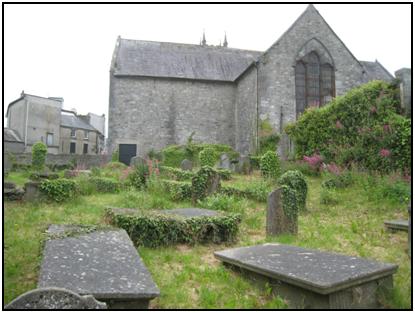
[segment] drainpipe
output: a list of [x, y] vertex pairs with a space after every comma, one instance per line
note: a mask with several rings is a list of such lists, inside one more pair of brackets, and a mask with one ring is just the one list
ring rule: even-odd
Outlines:
[[26, 104], [26, 113], [25, 130], [25, 149], [27, 146], [27, 141], [28, 125], [28, 115], [29, 107], [29, 103], [26, 98], [25, 100]]
[[259, 61], [257, 61], [256, 63], [255, 61], [256, 73], [256, 132], [256, 153], [258, 152], [260, 148], [259, 145], [259, 100], [258, 83], [258, 79], [259, 75], [258, 72], [258, 67]]

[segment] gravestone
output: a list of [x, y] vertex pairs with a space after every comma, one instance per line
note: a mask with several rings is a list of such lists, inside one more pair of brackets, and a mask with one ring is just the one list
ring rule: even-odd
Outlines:
[[66, 170], [64, 173], [64, 177], [67, 178], [78, 177], [76, 176], [83, 175], [89, 176], [91, 175], [91, 171], [89, 170]]
[[193, 163], [189, 160], [188, 159], [184, 159], [181, 163], [180, 167], [181, 167], [182, 170], [191, 171], [193, 167]]
[[283, 203], [282, 190], [279, 188], [270, 193], [268, 197], [267, 205], [266, 228], [266, 232], [267, 236], [271, 236], [283, 234], [297, 234], [298, 230], [298, 220], [297, 216], [289, 216], [285, 214], [283, 207]]
[[165, 214], [178, 215], [186, 218], [199, 217], [213, 216], [217, 216], [219, 215], [218, 211], [211, 210], [198, 208], [178, 208], [180, 209], [161, 210], [160, 213]]
[[412, 222], [411, 224], [412, 216], [412, 204], [410, 203], [408, 207], [408, 216], [409, 214], [408, 223], [408, 255], [411, 256], [412, 252], [412, 246], [411, 242], [412, 232]]
[[[68, 289], [81, 295], [91, 295], [100, 301], [106, 302], [109, 309], [148, 309], [149, 301], [159, 295], [159, 291], [152, 278], [150, 273], [145, 266], [127, 234], [124, 230], [99, 230], [84, 234], [81, 227], [79, 234], [75, 234], [73, 226], [52, 226], [48, 230], [51, 238], [46, 241], [38, 284], [38, 288], [55, 287]], [[68, 230], [72, 235], [67, 235]]]
[[230, 161], [228, 154], [224, 153], [220, 155], [219, 168], [230, 170], [231, 166]]
[[245, 156], [241, 155], [238, 159], [238, 162], [239, 163], [235, 164], [235, 171], [240, 174], [244, 174], [246, 175], [250, 174], [252, 169], [251, 168], [250, 160], [249, 156]]
[[408, 232], [409, 225], [409, 221], [407, 220], [387, 220], [389, 221], [385, 221], [384, 224], [387, 229], [388, 230], [392, 232], [400, 231], [404, 231]]
[[105, 303], [97, 301], [93, 296], [89, 295], [81, 296], [69, 290], [61, 288], [55, 288], [34, 289], [21, 295], [5, 306], [4, 308], [10, 310], [66, 310], [64, 309], [73, 310], [102, 309], [106, 309], [107, 307]]
[[143, 158], [139, 156], [135, 156], [133, 157], [132, 157], [130, 162], [130, 166], [134, 167], [135, 166], [144, 165], [146, 164], [146, 160]]
[[52, 180], [53, 179], [58, 179], [59, 177], [60, 176], [56, 173], [50, 172], [44, 171], [46, 172], [35, 172], [31, 174], [29, 178], [32, 180], [36, 181], [41, 180], [48, 179]]
[[4, 182], [3, 187], [4, 188], [3, 191], [4, 199], [11, 201], [20, 200], [23, 198], [24, 194], [24, 190], [16, 186], [17, 185], [11, 182]]
[[30, 182], [25, 183], [24, 190], [25, 192], [23, 198], [24, 201], [36, 201], [41, 199], [42, 195], [40, 191], [40, 182], [28, 181]]
[[393, 264], [379, 262], [371, 260], [280, 244], [263, 244], [254, 246], [231, 249], [213, 253], [215, 257], [246, 275], [250, 278], [262, 284], [266, 283], [272, 288], [273, 292], [285, 298], [288, 302], [289, 308], [298, 309], [374, 309], [380, 307], [379, 296], [384, 292], [389, 292], [393, 285], [393, 275], [397, 270], [398, 266]]

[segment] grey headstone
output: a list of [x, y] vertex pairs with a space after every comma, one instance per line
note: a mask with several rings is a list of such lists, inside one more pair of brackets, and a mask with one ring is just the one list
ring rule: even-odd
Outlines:
[[108, 307], [105, 303], [97, 301], [93, 296], [89, 295], [81, 296], [69, 290], [61, 288], [55, 288], [34, 289], [21, 295], [5, 306], [5, 309], [16, 310], [22, 309], [31, 310], [61, 310], [68, 309], [75, 310], [98, 309], [105, 309]]
[[180, 209], [161, 210], [160, 213], [165, 214], [179, 215], [185, 217], [190, 217], [188, 218], [195, 217], [215, 216], [219, 215], [218, 211], [211, 210], [198, 208], [178, 208]]
[[22, 199], [24, 195], [24, 191], [23, 189], [18, 187], [12, 182], [4, 182], [3, 189], [4, 187], [3, 191], [4, 199], [11, 201], [20, 200]]
[[410, 203], [408, 207], [408, 212], [409, 216], [408, 221], [408, 253], [410, 257], [412, 253], [412, 246], [411, 242], [412, 232], [412, 222], [411, 224], [412, 216], [412, 204]]
[[83, 175], [89, 176], [91, 175], [91, 171], [89, 170], [66, 170], [64, 174], [64, 177], [67, 178], [78, 177], [76, 176]]
[[224, 153], [220, 155], [219, 168], [230, 170], [231, 166], [230, 160], [228, 154]]
[[[147, 308], [149, 301], [159, 295], [159, 290], [152, 279], [151, 275], [145, 266], [127, 234], [124, 230], [103, 230], [77, 236], [46, 240], [43, 259], [41, 267], [38, 285], [41, 288], [53, 286], [68, 289], [81, 295], [90, 294], [99, 300], [107, 303], [110, 309], [122, 309]], [[63, 232], [66, 228], [51, 226], [50, 232], [55, 233]]]
[[235, 171], [240, 174], [244, 174], [246, 175], [250, 174], [252, 170], [251, 167], [250, 160], [249, 156], [245, 156], [241, 155], [238, 160], [238, 162], [235, 166]]
[[132, 157], [130, 162], [130, 166], [146, 165], [144, 164], [146, 164], [146, 160], [140, 156], [134, 156], [136, 157]]
[[3, 188], [6, 189], [14, 189], [16, 188], [16, 184], [12, 182], [10, 182], [4, 181], [3, 184]]
[[25, 201], [33, 201], [40, 200], [42, 196], [40, 190], [40, 182], [36, 182], [30, 181], [26, 183], [25, 182], [24, 191], [25, 191], [23, 199]]
[[269, 236], [284, 234], [297, 234], [298, 228], [298, 217], [291, 217], [286, 215], [283, 208], [283, 200], [282, 193], [281, 189], [277, 189], [269, 194], [268, 199], [267, 205], [266, 228], [266, 234]]
[[191, 171], [193, 167], [193, 163], [189, 160], [188, 159], [184, 159], [181, 163], [180, 167], [181, 167], [182, 171], [183, 170]]
[[385, 221], [384, 224], [387, 229], [391, 231], [408, 231], [409, 225], [409, 221], [407, 220], [387, 220], [389, 221]]
[[276, 292], [289, 299], [290, 308], [332, 309], [357, 308], [374, 308], [379, 306], [379, 287], [392, 288], [392, 276], [397, 270], [398, 266], [394, 264], [382, 263], [376, 261], [326, 252], [279, 244], [263, 244], [254, 246], [231, 249], [213, 253], [215, 257], [228, 264], [235, 266], [248, 273], [252, 273], [254, 277], [260, 277], [269, 282], [271, 286], [276, 286]]

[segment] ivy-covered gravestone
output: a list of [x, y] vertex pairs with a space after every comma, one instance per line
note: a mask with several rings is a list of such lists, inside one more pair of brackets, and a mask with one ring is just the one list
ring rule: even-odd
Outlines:
[[192, 200], [195, 204], [197, 200], [202, 199], [215, 193], [220, 189], [220, 176], [212, 167], [208, 166], [203, 166], [194, 176], [192, 179]]
[[295, 191], [286, 186], [277, 189], [270, 193], [268, 197], [266, 224], [266, 232], [267, 236], [273, 236], [283, 234], [297, 234], [298, 230], [298, 209], [296, 205]]

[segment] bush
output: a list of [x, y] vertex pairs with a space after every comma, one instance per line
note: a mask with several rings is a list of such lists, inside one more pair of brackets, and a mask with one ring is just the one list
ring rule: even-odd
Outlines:
[[339, 203], [338, 197], [337, 196], [334, 190], [329, 189], [325, 188], [322, 188], [320, 194], [320, 203], [326, 205], [335, 205]]
[[218, 156], [216, 154], [214, 150], [214, 149], [208, 147], [199, 152], [199, 156], [200, 164], [203, 168], [203, 166], [208, 166], [213, 167], [215, 164]]
[[221, 186], [221, 188], [220, 192], [223, 194], [230, 196], [241, 197], [258, 201], [262, 202], [266, 202], [268, 197], [268, 194], [272, 191], [269, 185], [265, 182], [261, 182], [254, 185], [252, 185], [248, 188], [243, 189], [232, 186]]
[[123, 163], [117, 161], [113, 161], [108, 163], [104, 166], [105, 169], [116, 170], [123, 170], [127, 168], [127, 167], [128, 166]]
[[339, 188], [345, 188], [351, 186], [353, 183], [353, 177], [351, 173], [349, 172], [344, 172], [340, 174], [330, 178], [324, 181], [321, 186], [324, 188], [328, 189]]
[[218, 243], [233, 241], [236, 237], [241, 219], [238, 214], [223, 214], [216, 216], [209, 216], [186, 218], [174, 215], [161, 214], [155, 211], [145, 212], [137, 212], [137, 215], [118, 213], [113, 210], [109, 209], [106, 212], [107, 219], [115, 226], [125, 229], [134, 243], [139, 246], [153, 247], [171, 245], [183, 243], [186, 244], [205, 243], [209, 242]]
[[334, 162], [342, 166], [347, 167], [354, 163], [365, 169], [387, 172], [398, 170], [404, 171], [411, 168], [411, 120], [398, 114], [400, 109], [399, 92], [394, 85], [379, 81], [373, 81], [350, 91], [345, 95], [336, 98], [322, 108], [308, 109], [295, 123], [286, 127], [285, 131], [295, 143], [296, 157], [301, 158], [317, 153], [323, 157], [326, 163]]
[[320, 175], [320, 171], [316, 171], [312, 168], [305, 162], [301, 161], [294, 161], [296, 162], [290, 161], [288, 161], [283, 163], [283, 172], [289, 171], [292, 170], [296, 170], [300, 171], [303, 175], [310, 176], [318, 176]]
[[75, 193], [76, 189], [76, 183], [72, 180], [62, 178], [54, 180], [43, 180], [40, 185], [40, 191], [44, 194], [51, 200], [58, 202], [63, 202], [61, 201], [67, 200], [73, 197]]
[[44, 168], [45, 164], [46, 157], [47, 151], [47, 147], [44, 143], [40, 142], [36, 142], [32, 147], [32, 165], [33, 169], [37, 170], [41, 170]]
[[278, 183], [282, 186], [287, 186], [295, 191], [296, 195], [296, 198], [298, 202], [298, 210], [305, 210], [306, 206], [306, 202], [308, 187], [304, 176], [301, 172], [297, 171], [287, 171], [279, 178]]
[[165, 180], [162, 180], [161, 183], [162, 185], [165, 189], [170, 195], [173, 200], [179, 201], [183, 200], [190, 199], [192, 195], [192, 188], [190, 183], [186, 182], [181, 182]]
[[270, 119], [267, 119], [260, 122], [259, 137], [259, 155], [263, 156], [262, 155], [269, 151], [274, 152], [276, 152], [277, 148], [277, 146], [280, 140], [280, 136], [276, 133], [271, 124], [269, 120]]
[[107, 178], [95, 177], [91, 177], [90, 180], [95, 187], [97, 191], [97, 192], [104, 193], [115, 193], [119, 192], [121, 188], [121, 184], [117, 181], [113, 179]]
[[161, 166], [160, 169], [161, 173], [164, 174], [171, 179], [182, 181], [185, 180], [189, 180], [193, 178], [194, 173], [190, 171], [179, 170], [181, 169], [165, 166]]
[[280, 162], [278, 157], [276, 153], [271, 151], [267, 151], [261, 158], [260, 162], [260, 166], [261, 172], [264, 177], [275, 178], [277, 178], [280, 174], [281, 169], [280, 166]]
[[[212, 190], [210, 188], [214, 182], [218, 173], [211, 167], [207, 166], [203, 166], [192, 178], [192, 197], [193, 203], [200, 199], [202, 199], [210, 194]], [[218, 191], [220, 188], [220, 177], [219, 179], [219, 184], [217, 187]]]
[[216, 171], [219, 175], [222, 180], [230, 180], [232, 177], [232, 172], [230, 170], [222, 169], [216, 169]]
[[148, 179], [149, 175], [149, 169], [147, 164], [143, 164], [141, 163], [136, 166], [135, 166], [132, 172], [128, 174], [127, 181], [128, 179], [129, 184], [137, 189], [141, 189], [145, 187], [147, 179]]
[[260, 169], [260, 164], [261, 156], [249, 156], [250, 160], [250, 164], [253, 169]]

